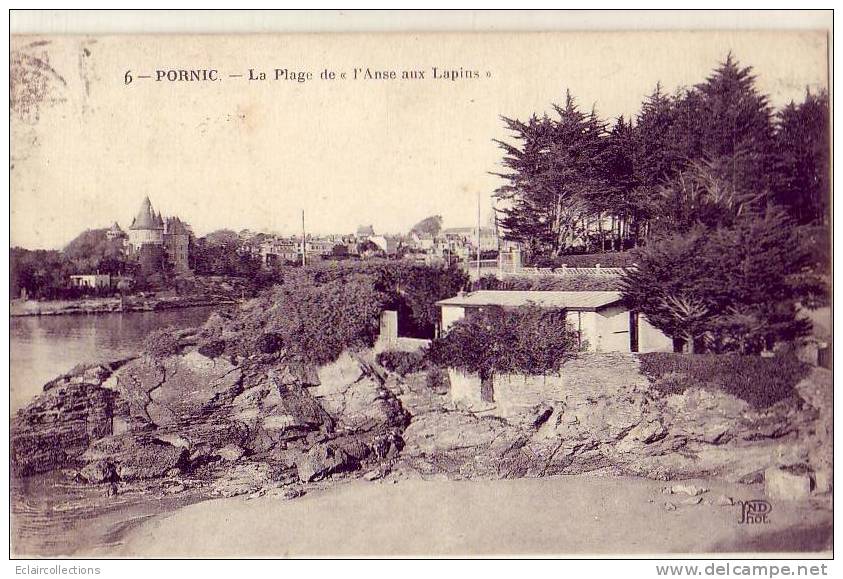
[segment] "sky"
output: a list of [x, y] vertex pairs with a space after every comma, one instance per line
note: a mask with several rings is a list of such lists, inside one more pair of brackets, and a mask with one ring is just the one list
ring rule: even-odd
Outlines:
[[[550, 110], [569, 88], [583, 109], [594, 106], [603, 119], [633, 115], [658, 81], [668, 90], [701, 82], [731, 50], [741, 64], [753, 66], [759, 88], [776, 108], [803, 98], [805, 89], [827, 87], [827, 45], [825, 32], [797, 31], [755, 32], [686, 32], [661, 33], [407, 34], [351, 35], [79, 37], [16, 37], [12, 54], [22, 55], [13, 87], [11, 171], [11, 243], [28, 248], [60, 248], [84, 229], [106, 227], [116, 220], [125, 230], [146, 194], [161, 213], [181, 216], [199, 235], [222, 228], [293, 233], [301, 230], [301, 210], [305, 212], [308, 233], [349, 233], [368, 223], [379, 233], [401, 233], [428, 215], [442, 214], [446, 227], [474, 225], [479, 197], [484, 222], [490, 214], [502, 153], [493, 140], [508, 138], [499, 116], [523, 118]], [[155, 82], [156, 70], [216, 69], [222, 80], [214, 82]], [[351, 80], [355, 68], [388, 71], [425, 70], [424, 80]], [[431, 79], [433, 69], [477, 71], [479, 78]], [[312, 72], [313, 81], [273, 80], [275, 69]], [[324, 69], [347, 74], [347, 79], [319, 80]], [[249, 69], [265, 72], [270, 80], [248, 80]]]

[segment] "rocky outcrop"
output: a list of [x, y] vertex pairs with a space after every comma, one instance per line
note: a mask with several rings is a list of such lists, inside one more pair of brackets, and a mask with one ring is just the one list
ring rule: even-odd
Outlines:
[[385, 375], [375, 366], [374, 361], [363, 356], [343, 353], [337, 361], [319, 369], [317, 383], [309, 390], [319, 402], [336, 420], [338, 430], [355, 431], [365, 431], [385, 427], [402, 427], [409, 423], [410, 415], [392, 391], [385, 387]]
[[92, 442], [112, 433], [115, 415], [122, 410], [114, 392], [98, 385], [71, 381], [62, 377], [60, 382], [50, 383], [50, 387], [34, 401], [20, 411], [12, 418], [10, 431], [11, 469], [16, 476], [25, 476], [55, 469], [74, 464]]
[[136, 359], [118, 371], [115, 389], [129, 402], [131, 413], [141, 417], [158, 426], [165, 426], [187, 421], [209, 413], [230, 401], [241, 391], [242, 370], [224, 358], [210, 359], [194, 351], [181, 356], [174, 356], [159, 362], [143, 357]]
[[[188, 449], [183, 446], [176, 446], [149, 433], [128, 433], [104, 438], [93, 443], [81, 457], [89, 464], [85, 467], [96, 472], [103, 472], [109, 470], [104, 465], [112, 465], [119, 480], [132, 481], [160, 477], [172, 469], [186, 467], [189, 455]], [[89, 482], [103, 482], [96, 479]], [[84, 468], [82, 474], [86, 477]]]
[[334, 445], [316, 444], [307, 453], [297, 464], [297, 471], [299, 479], [303, 482], [310, 482], [324, 478], [329, 475], [350, 470], [356, 470], [359, 466], [359, 462], [341, 448]]
[[[403, 446], [401, 431], [410, 418], [396, 397], [381, 383], [382, 375], [364, 359], [348, 356], [321, 373], [314, 368], [290, 367], [269, 356], [237, 361], [206, 357], [196, 351], [156, 361], [143, 357], [113, 365], [82, 367], [48, 384], [43, 395], [18, 414], [13, 425], [13, 465], [15, 474], [25, 475], [66, 466], [79, 467], [81, 477], [88, 482], [140, 481], [179, 473], [221, 481], [214, 493], [230, 496], [278, 477], [309, 482], [395, 458]], [[266, 464], [272, 476], [261, 475]]]
[[235, 465], [225, 471], [220, 478], [214, 481], [211, 487], [211, 494], [216, 496], [229, 497], [252, 493], [264, 488], [278, 478], [276, 470], [267, 462], [250, 462]]
[[[519, 408], [513, 404], [489, 405], [480, 412], [468, 412], [442, 398], [437, 408], [428, 397], [424, 413], [415, 416], [403, 435], [406, 443], [400, 464], [422, 475], [455, 478], [504, 478], [558, 474], [573, 474], [600, 469], [666, 480], [712, 475], [731, 481], [761, 479], [767, 467], [808, 463], [822, 483], [828, 458], [820, 458], [823, 441], [829, 441], [827, 428], [811, 392], [830, 392], [830, 385], [802, 383], [798, 395], [762, 410], [754, 409], [741, 400], [723, 392], [693, 388], [680, 395], [662, 397], [642, 383], [631, 358], [615, 358], [614, 377], [595, 388], [585, 357], [575, 367], [563, 369], [563, 377], [543, 377], [542, 384], [549, 396], [544, 403]], [[419, 397], [405, 392], [414, 388], [412, 378], [402, 385], [402, 399]], [[598, 374], [605, 370], [605, 359], [598, 366]], [[538, 388], [533, 382], [526, 381], [526, 388]]]
[[[401, 377], [383, 372], [366, 353], [345, 354], [324, 368], [289, 367], [270, 355], [237, 360], [211, 359], [195, 351], [156, 362], [141, 357], [123, 364], [81, 367], [47, 385], [43, 394], [14, 418], [12, 425], [12, 469], [19, 476], [70, 466], [80, 469], [82, 478], [91, 482], [130, 481], [161, 477], [198, 477], [212, 482], [213, 493], [226, 496], [251, 492], [262, 485], [310, 483], [349, 473], [385, 473], [394, 467], [421, 476], [443, 476], [454, 479], [532, 477], [603, 470], [667, 480], [712, 475], [728, 480], [761, 480], [769, 467], [805, 464], [815, 487], [830, 488], [830, 373], [818, 370], [796, 388], [800, 394], [760, 411], [724, 392], [692, 388], [679, 395], [662, 396], [650, 389], [632, 356], [584, 357], [564, 369], [562, 378], [550, 376], [531, 381], [507, 380], [507, 403], [471, 412], [428, 385], [423, 374]], [[523, 404], [515, 399], [519, 386], [531, 389]], [[543, 400], [538, 397], [540, 387], [548, 393]]]

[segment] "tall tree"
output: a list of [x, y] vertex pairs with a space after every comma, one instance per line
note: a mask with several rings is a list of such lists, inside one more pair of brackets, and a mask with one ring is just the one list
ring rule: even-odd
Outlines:
[[508, 205], [502, 211], [503, 217], [500, 222], [508, 238], [525, 242], [534, 250], [555, 254], [567, 245], [579, 232], [583, 217], [593, 210], [598, 189], [604, 188], [599, 169], [604, 143], [605, 125], [593, 110], [586, 114], [578, 108], [572, 95], [567, 92], [564, 106], [553, 105], [558, 119], [531, 117], [527, 123], [503, 117], [503, 121], [520, 145], [495, 140], [506, 153], [502, 163], [511, 172], [495, 174], [506, 180], [507, 184], [496, 190], [496, 196]]
[[442, 229], [443, 219], [441, 215], [435, 215], [426, 218], [417, 223], [411, 228], [410, 232], [423, 236], [437, 237]]
[[639, 230], [639, 224], [648, 218], [648, 206], [646, 193], [640, 185], [639, 174], [636, 170], [636, 165], [640, 152], [640, 146], [631, 121], [627, 122], [621, 115], [617, 120], [605, 139], [606, 144], [602, 159], [603, 186], [596, 190], [599, 197], [599, 212], [613, 215], [615, 224], [614, 238], [619, 242], [615, 249], [623, 249], [624, 243], [636, 236]]
[[806, 91], [805, 100], [798, 105], [792, 102], [779, 112], [775, 143], [775, 183], [774, 188], [776, 200], [785, 207], [799, 223], [828, 224], [830, 203], [830, 135], [828, 94], [824, 90], [816, 94]]
[[679, 154], [687, 160], [703, 159], [717, 167], [722, 179], [730, 181], [734, 189], [742, 193], [766, 193], [770, 188], [769, 176], [772, 158], [774, 128], [771, 108], [766, 97], [757, 90], [751, 67], [741, 67], [729, 52], [726, 59], [705, 82], [697, 85], [681, 99], [673, 129], [674, 141], [683, 145]]

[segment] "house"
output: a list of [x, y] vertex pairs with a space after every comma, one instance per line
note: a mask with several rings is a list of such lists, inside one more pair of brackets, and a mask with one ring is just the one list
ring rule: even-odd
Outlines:
[[534, 291], [483, 290], [462, 294], [437, 302], [441, 312], [441, 331], [445, 333], [453, 323], [474, 311], [493, 306], [512, 308], [533, 304], [546, 308], [564, 310], [567, 321], [577, 333], [581, 342], [589, 351], [602, 352], [634, 352], [673, 351], [673, 341], [648, 322], [644, 316], [629, 310], [619, 292], [605, 291]]
[[110, 288], [111, 284], [111, 276], [108, 274], [100, 274], [95, 274], [70, 275], [70, 280], [71, 286], [75, 288], [86, 288], [95, 289]]
[[[454, 227], [444, 229], [441, 233], [442, 237], [450, 242], [451, 247], [463, 247], [472, 249], [476, 252], [478, 237], [478, 231], [477, 227]], [[480, 251], [497, 251], [499, 246], [498, 232], [494, 227], [480, 227], [479, 234]]]
[[373, 235], [367, 239], [375, 245], [388, 256], [394, 256], [398, 251], [399, 239], [393, 236]]
[[289, 262], [293, 263], [300, 262], [301, 258], [301, 245], [295, 239], [285, 239], [281, 240], [276, 239], [263, 242], [260, 246], [261, 263], [268, 268], [275, 264], [282, 265]]

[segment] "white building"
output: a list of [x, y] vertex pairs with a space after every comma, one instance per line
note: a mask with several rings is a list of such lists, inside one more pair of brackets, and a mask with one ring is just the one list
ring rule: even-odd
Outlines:
[[602, 352], [636, 352], [673, 351], [673, 340], [651, 325], [644, 316], [630, 310], [624, 305], [621, 293], [610, 291], [533, 291], [483, 290], [456, 296], [436, 303], [441, 308], [441, 331], [446, 332], [451, 325], [472, 311], [491, 306], [511, 308], [533, 304], [543, 307], [564, 310], [567, 321], [577, 333], [581, 341], [589, 351]]
[[107, 274], [83, 274], [81, 275], [70, 275], [71, 287], [98, 289], [111, 287], [111, 276]]

